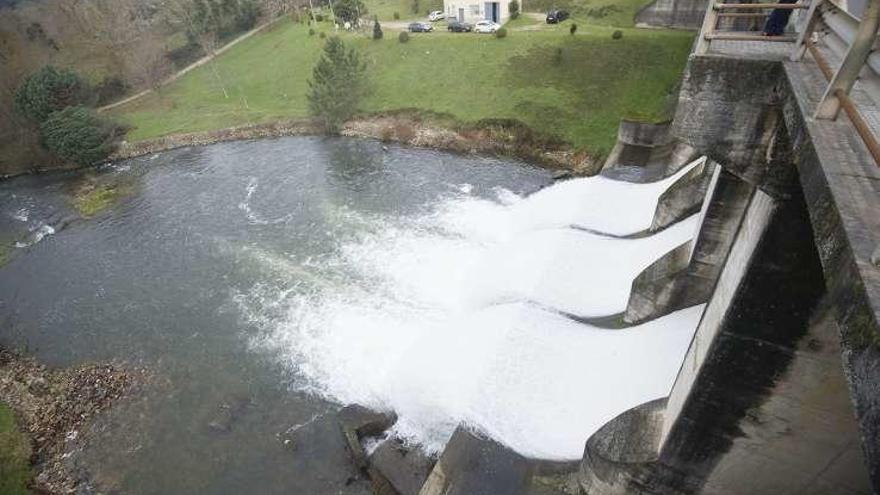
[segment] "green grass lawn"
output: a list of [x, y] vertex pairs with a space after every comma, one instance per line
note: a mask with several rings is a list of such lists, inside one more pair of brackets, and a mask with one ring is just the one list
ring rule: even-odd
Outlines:
[[[576, 36], [569, 36], [567, 24], [531, 32], [511, 30], [507, 38], [497, 39], [489, 35], [438, 32], [412, 35], [410, 43], [400, 44], [394, 31], [386, 30], [385, 40], [373, 41], [359, 34], [342, 33], [343, 40], [358, 48], [367, 59], [374, 89], [361, 110], [375, 112], [412, 108], [447, 114], [462, 122], [474, 122], [484, 118], [517, 118], [541, 133], [558, 137], [599, 157], [609, 151], [614, 142], [618, 121], [623, 117], [650, 120], [665, 119], [668, 99], [680, 78], [694, 35], [675, 31], [624, 29], [623, 40], [611, 40], [612, 27], [581, 25]], [[317, 36], [308, 36], [308, 27], [284, 21], [278, 28], [246, 40], [215, 61], [218, 77], [210, 67], [201, 67], [162, 90], [161, 95], [151, 95], [114, 111], [114, 115], [133, 126], [128, 139], [135, 141], [176, 133], [208, 130], [238, 125], [307, 116], [307, 82], [324, 41]], [[330, 33], [333, 29], [326, 23], [320, 28]], [[224, 97], [222, 86], [230, 96]]]
[[28, 495], [27, 485], [31, 477], [30, 464], [29, 460], [31, 451], [30, 445], [26, 436], [18, 430], [13, 412], [5, 405], [0, 402], [0, 494], [7, 495]]

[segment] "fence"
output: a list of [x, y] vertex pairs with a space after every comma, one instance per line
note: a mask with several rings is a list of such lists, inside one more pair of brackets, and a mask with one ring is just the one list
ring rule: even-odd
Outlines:
[[[880, 19], [880, 0], [871, 0], [861, 18], [856, 17], [830, 0], [800, 0], [795, 3], [722, 3], [712, 0], [708, 8], [695, 50], [696, 55], [707, 55], [710, 51], [711, 43], [716, 40], [725, 40], [733, 42], [782, 42], [791, 44], [790, 61], [798, 62], [809, 52], [829, 82], [812, 116], [817, 119], [836, 119], [841, 109], [847, 114], [877, 163], [880, 164], [880, 146], [850, 93], [858, 80], [859, 86], [871, 99], [875, 108], [880, 101], [880, 54], [874, 51]], [[725, 19], [762, 19], [775, 9], [786, 9], [803, 12], [794, 24], [795, 29], [778, 36], [767, 36], [762, 31], [748, 30], [736, 30], [737, 24], [729, 22], [724, 26]], [[725, 28], [731, 25], [735, 26], [733, 30]]]

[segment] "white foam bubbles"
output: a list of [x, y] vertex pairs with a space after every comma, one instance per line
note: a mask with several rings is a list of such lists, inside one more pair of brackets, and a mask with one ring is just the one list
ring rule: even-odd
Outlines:
[[[609, 330], [578, 323], [560, 314], [559, 310], [582, 316], [603, 316], [624, 310], [633, 278], [661, 255], [691, 238], [696, 230], [696, 216], [652, 236], [636, 239], [617, 239], [565, 227], [572, 222], [591, 229], [629, 233], [647, 228], [659, 195], [669, 183], [622, 186], [604, 178], [565, 181], [525, 199], [499, 192], [497, 201], [471, 197], [463, 187], [459, 196], [441, 201], [432, 212], [417, 218], [364, 218], [364, 232], [339, 246], [335, 258], [321, 261], [323, 284], [309, 284], [309, 289], [266, 294], [265, 285], [236, 297], [246, 316], [259, 331], [252, 336], [254, 347], [276, 351], [298, 374], [297, 386], [342, 403], [358, 403], [399, 413], [395, 432], [433, 452], [441, 449], [458, 423], [468, 421], [524, 455], [556, 459], [578, 459], [588, 436], [619, 413], [637, 405], [667, 395], [703, 308], [696, 306], [630, 329]], [[615, 223], [599, 213], [626, 219]], [[289, 273], [297, 278], [299, 267]], [[549, 214], [554, 209], [561, 220]]]

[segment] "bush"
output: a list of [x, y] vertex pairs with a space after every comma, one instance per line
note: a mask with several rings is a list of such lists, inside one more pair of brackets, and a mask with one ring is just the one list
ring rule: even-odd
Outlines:
[[401, 32], [400, 31], [398, 38], [399, 42], [403, 43], [407, 43], [410, 39], [409, 33], [405, 31]]
[[372, 39], [375, 40], [381, 40], [383, 37], [383, 33], [379, 22], [377, 17], [375, 17], [374, 20], [373, 30], [372, 35]]
[[356, 113], [361, 102], [368, 92], [368, 84], [365, 64], [356, 50], [346, 48], [342, 40], [335, 36], [328, 39], [324, 47], [323, 53], [313, 69], [313, 75], [309, 82], [309, 91], [307, 95], [310, 113], [319, 120], [327, 133], [334, 134], [338, 132], [342, 124]]
[[205, 53], [201, 46], [197, 41], [191, 39], [184, 45], [168, 52], [166, 56], [171, 62], [176, 69], [181, 69], [189, 65], [205, 55]]
[[348, 22], [355, 26], [359, 25], [359, 19], [367, 13], [367, 9], [364, 3], [360, 0], [336, 0], [331, 4], [336, 18], [342, 21], [342, 23]]
[[517, 19], [520, 13], [520, 6], [518, 0], [511, 0], [508, 5], [510, 19], [512, 20]]
[[115, 149], [124, 130], [112, 121], [100, 117], [88, 108], [81, 106], [72, 106], [53, 113], [40, 125], [40, 134], [44, 147], [62, 160], [84, 166], [95, 164], [107, 158]]
[[576, 23], [572, 23], [569, 30], [571, 35], [573, 35], [576, 33], [577, 29], [577, 25]]
[[319, 13], [314, 16], [316, 22], [323, 22], [324, 18], [324, 16], [323, 15]]
[[308, 32], [309, 36], [314, 36], [315, 34], [315, 30], [312, 28], [310, 28]]
[[507, 29], [503, 27], [502, 27], [495, 31], [494, 36], [497, 38], [503, 38], [507, 36]]
[[398, 20], [400, 19], [400, 15], [399, 12], [395, 11], [393, 14], [393, 18], [394, 20]]
[[92, 98], [95, 103], [100, 106], [107, 104], [122, 97], [128, 91], [129, 87], [127, 83], [119, 76], [112, 75], [104, 77], [101, 82], [94, 86], [92, 90], [93, 97]]
[[326, 37], [326, 33], [324, 32], [320, 32], [319, 34], [319, 38], [321, 39], [325, 39]]
[[15, 93], [15, 107], [23, 115], [36, 122], [43, 122], [51, 113], [62, 109], [68, 106], [82, 104], [87, 98], [87, 85], [76, 73], [63, 69], [57, 69], [52, 66], [45, 66], [37, 72], [29, 76], [18, 88]]
[[621, 39], [623, 36], [623, 32], [620, 30], [615, 30], [612, 35], [612, 39], [617, 40]]

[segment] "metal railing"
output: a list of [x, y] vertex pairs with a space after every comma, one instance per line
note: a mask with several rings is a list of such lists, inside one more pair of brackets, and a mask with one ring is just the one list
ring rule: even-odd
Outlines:
[[[836, 119], [841, 109], [845, 112], [861, 137], [876, 163], [880, 166], [880, 145], [850, 94], [856, 83], [870, 98], [875, 106], [880, 106], [880, 54], [875, 49], [880, 21], [880, 0], [871, 0], [861, 18], [856, 17], [829, 0], [800, 0], [796, 3], [782, 4], [777, 3], [729, 4], [711, 0], [695, 50], [696, 55], [708, 54], [712, 40], [788, 42], [792, 44], [789, 60], [800, 61], [808, 50], [829, 82], [812, 116], [816, 119]], [[726, 31], [719, 28], [719, 22], [726, 18], [741, 19], [764, 18], [774, 9], [790, 9], [804, 12], [795, 24], [794, 33], [777, 36], [765, 36], [761, 31]]]
[[795, 42], [796, 38], [790, 35], [770, 36], [765, 36], [762, 31], [734, 31], [719, 29], [719, 22], [726, 19], [759, 19], [768, 16], [771, 10], [793, 10], [806, 9], [810, 6], [802, 2], [794, 3], [723, 3], [710, 0], [695, 51], [699, 56], [708, 52], [712, 40], [751, 41]]

